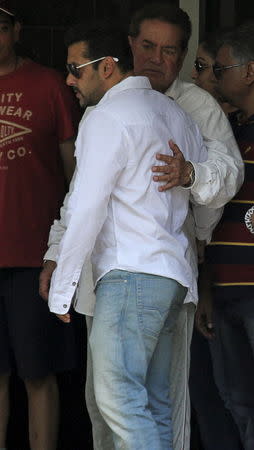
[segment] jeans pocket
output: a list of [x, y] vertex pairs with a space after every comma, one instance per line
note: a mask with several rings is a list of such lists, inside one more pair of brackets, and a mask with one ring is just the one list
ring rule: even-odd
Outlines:
[[125, 308], [127, 293], [127, 280], [123, 279], [102, 279], [97, 285], [95, 293], [96, 293], [96, 301], [94, 314], [94, 318], [102, 321], [111, 323], [113, 327], [113, 325], [119, 323], [124, 312]]
[[156, 276], [147, 276], [140, 280], [138, 287], [138, 296], [137, 296], [139, 320], [143, 330], [147, 334], [156, 337], [158, 337], [167, 319], [170, 319], [170, 311], [176, 307], [179, 302], [182, 304], [183, 300], [183, 292], [185, 292], [185, 288], [176, 281], [168, 278]]

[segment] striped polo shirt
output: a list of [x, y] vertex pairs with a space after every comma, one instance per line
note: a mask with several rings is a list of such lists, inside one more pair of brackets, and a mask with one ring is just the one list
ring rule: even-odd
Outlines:
[[214, 289], [215, 298], [229, 299], [254, 298], [254, 236], [246, 227], [244, 219], [246, 211], [254, 204], [254, 114], [244, 123], [239, 123], [237, 119], [237, 114], [232, 114], [230, 120], [236, 140], [240, 149], [245, 165], [245, 180], [239, 192], [225, 207], [222, 219], [214, 231], [213, 238], [210, 244], [207, 248], [207, 260], [210, 265]]

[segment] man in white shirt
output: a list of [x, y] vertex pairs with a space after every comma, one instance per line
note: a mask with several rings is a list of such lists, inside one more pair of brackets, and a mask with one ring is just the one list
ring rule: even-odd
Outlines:
[[[232, 197], [241, 185], [243, 178], [243, 163], [230, 127], [226, 118], [216, 101], [207, 93], [193, 84], [181, 82], [178, 76], [186, 52], [191, 30], [191, 26], [188, 16], [181, 9], [166, 5], [155, 4], [147, 6], [138, 13], [139, 17], [133, 19], [136, 25], [130, 30], [135, 72], [142, 75], [142, 63], [148, 65], [146, 74], [150, 79], [154, 88], [161, 91], [174, 98], [179, 105], [188, 112], [198, 124], [208, 149], [208, 160], [204, 163], [192, 163], [196, 175], [190, 172], [190, 164], [185, 164], [185, 159], [176, 146], [172, 146], [175, 157], [164, 155], [160, 157], [168, 163], [169, 158], [171, 166], [158, 166], [166, 174], [161, 175], [160, 181], [166, 181], [165, 186], [160, 185], [161, 190], [183, 182], [194, 180], [190, 188], [192, 194], [196, 201], [202, 205], [207, 203], [214, 208], [219, 208]], [[174, 448], [180, 450], [189, 448], [189, 408], [188, 383], [189, 351], [197, 293], [193, 296], [188, 295], [178, 320], [178, 327], [174, 333], [174, 345], [176, 350], [172, 353], [171, 380], [171, 395], [174, 399], [173, 406]], [[192, 266], [197, 270], [195, 243], [196, 236], [199, 240], [210, 240], [212, 229], [220, 217], [221, 211], [201, 206], [194, 206], [192, 215], [188, 217], [186, 228], [191, 245], [189, 249], [189, 256]], [[58, 245], [65, 228], [65, 205], [61, 215], [61, 221], [54, 223], [51, 230], [49, 242], [49, 249], [45, 256], [48, 261], [42, 274], [42, 286], [45, 293], [47, 289], [58, 252]], [[80, 290], [76, 307], [80, 311], [93, 315], [93, 304], [88, 312], [82, 304], [82, 300], [92, 294], [92, 284], [85, 270], [80, 280]], [[104, 428], [102, 434], [102, 439], [98, 437], [100, 425], [96, 423], [96, 450], [113, 448], [110, 443], [107, 447]], [[91, 390], [88, 388], [87, 399], [89, 410], [92, 406]], [[150, 47], [148, 57], [143, 58], [143, 52], [147, 53], [146, 45]], [[162, 84], [163, 76], [166, 81]], [[195, 219], [195, 229], [193, 215]], [[159, 59], [156, 54], [160, 55]]]
[[[84, 263], [92, 258], [94, 281], [96, 288], [96, 303], [92, 329], [89, 341], [92, 353], [96, 402], [102, 415], [112, 431], [115, 448], [166, 450], [172, 449], [171, 422], [171, 411], [169, 395], [169, 371], [171, 355], [170, 347], [173, 330], [187, 290], [193, 291], [193, 278], [192, 269], [186, 258], [188, 243], [182, 228], [188, 212], [190, 191], [181, 187], [176, 187], [161, 195], [149, 174], [156, 150], [166, 151], [168, 139], [178, 142], [187, 160], [202, 162], [206, 159], [207, 153], [197, 126], [172, 100], [153, 90], [147, 77], [131, 77], [132, 60], [127, 39], [122, 31], [89, 25], [74, 28], [68, 39], [68, 75], [67, 84], [74, 87], [80, 103], [84, 106], [96, 106], [81, 125], [76, 143], [77, 170], [72, 193], [67, 204], [66, 219], [67, 228], [60, 245], [57, 266], [52, 278], [49, 296], [49, 307], [64, 323], [70, 320], [68, 312]], [[150, 403], [150, 396], [156, 398], [157, 389], [163, 390], [164, 403], [156, 409]], [[164, 355], [164, 364], [158, 367], [161, 351]]]

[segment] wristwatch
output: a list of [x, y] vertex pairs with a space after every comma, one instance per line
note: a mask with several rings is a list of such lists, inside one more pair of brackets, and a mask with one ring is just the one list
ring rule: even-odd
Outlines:
[[193, 164], [189, 161], [185, 161], [187, 162], [189, 167], [190, 167], [189, 178], [188, 182], [181, 187], [188, 188], [192, 187], [192, 186], [195, 181], [195, 170]]

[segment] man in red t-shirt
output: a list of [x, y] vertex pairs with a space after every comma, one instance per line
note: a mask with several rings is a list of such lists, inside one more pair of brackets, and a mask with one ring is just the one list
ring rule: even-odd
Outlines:
[[68, 328], [49, 313], [47, 305], [38, 294], [38, 281], [41, 263], [47, 247], [47, 238], [52, 221], [57, 217], [65, 192], [66, 182], [70, 181], [74, 167], [74, 140], [78, 115], [75, 101], [61, 76], [53, 70], [42, 66], [17, 55], [14, 48], [19, 36], [20, 24], [8, 2], [0, 0], [0, 175], [0, 208], [1, 212], [0, 229], [1, 242], [0, 261], [0, 449], [5, 447], [6, 434], [9, 412], [8, 380], [14, 363], [19, 375], [24, 381], [28, 397], [30, 445], [32, 450], [39, 449], [55, 450], [56, 446], [58, 417], [58, 391], [55, 372], [72, 369], [76, 364], [72, 325]]

